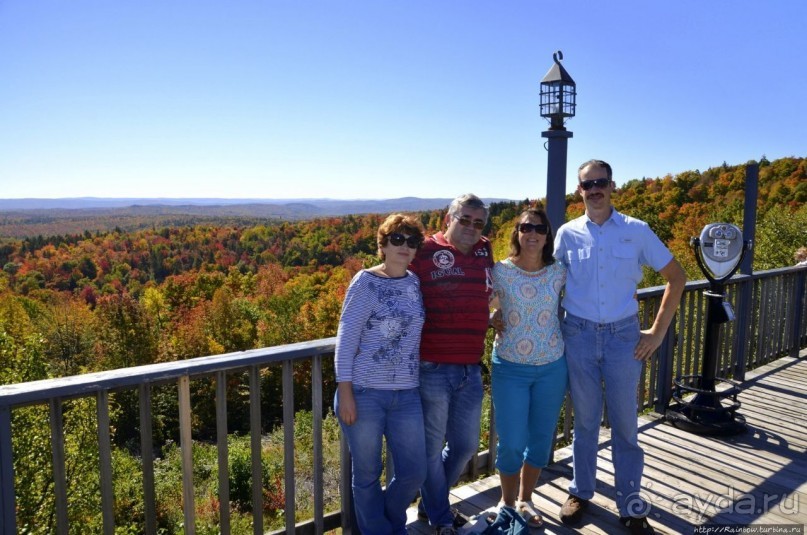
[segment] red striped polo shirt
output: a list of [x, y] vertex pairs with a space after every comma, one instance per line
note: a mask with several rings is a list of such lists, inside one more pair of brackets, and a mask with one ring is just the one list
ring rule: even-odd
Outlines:
[[489, 320], [489, 300], [492, 289], [491, 274], [493, 263], [492, 250], [489, 241], [483, 236], [473, 247], [469, 254], [464, 254], [447, 242], [441, 231], [426, 240], [409, 268], [420, 278], [426, 316], [421, 338], [420, 359], [424, 361], [457, 364], [478, 364], [484, 351], [484, 342]]

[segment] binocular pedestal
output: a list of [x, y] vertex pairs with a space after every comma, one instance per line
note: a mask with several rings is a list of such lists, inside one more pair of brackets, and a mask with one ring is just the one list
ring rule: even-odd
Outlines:
[[725, 299], [724, 284], [738, 268], [744, 252], [750, 245], [742, 241], [740, 230], [733, 225], [718, 223], [705, 226], [700, 238], [693, 238], [691, 242], [699, 266], [711, 284], [710, 289], [703, 294], [707, 297], [706, 329], [701, 374], [680, 376], [674, 382], [672, 401], [676, 402], [666, 409], [665, 420], [675, 426], [697, 434], [726, 435], [737, 434], [746, 431], [745, 418], [737, 412], [741, 405], [737, 398], [741, 390], [740, 384], [728, 379], [717, 377], [719, 346], [720, 326], [735, 319], [731, 305]]
[[685, 430], [699, 434], [727, 435], [740, 433], [746, 430], [745, 418], [736, 412], [741, 405], [737, 398], [742, 388], [737, 382], [716, 376], [718, 364], [718, 348], [720, 325], [733, 319], [726, 308], [723, 294], [720, 287], [704, 293], [708, 298], [707, 311], [707, 325], [701, 374], [682, 376], [674, 381], [672, 399], [675, 403], [666, 410], [665, 419], [670, 423]]

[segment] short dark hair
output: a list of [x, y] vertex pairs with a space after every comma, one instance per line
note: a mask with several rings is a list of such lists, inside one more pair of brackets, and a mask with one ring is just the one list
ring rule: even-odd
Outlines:
[[519, 238], [519, 225], [522, 219], [526, 216], [531, 216], [539, 218], [547, 227], [547, 232], [545, 244], [542, 251], [542, 259], [545, 266], [550, 265], [556, 261], [553, 255], [554, 249], [554, 242], [552, 228], [548, 217], [542, 206], [524, 210], [518, 217], [511, 235], [510, 244], [510, 256], [515, 257], [520, 256], [521, 248]]
[[586, 167], [591, 166], [602, 168], [606, 170], [608, 180], [612, 180], [612, 169], [610, 165], [606, 162], [602, 160], [592, 159], [587, 161], [580, 165], [578, 169], [578, 179], [580, 178], [580, 174]]

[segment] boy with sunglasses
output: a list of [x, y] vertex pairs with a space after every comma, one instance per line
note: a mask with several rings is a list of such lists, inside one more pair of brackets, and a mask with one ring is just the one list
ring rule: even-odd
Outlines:
[[420, 388], [426, 432], [426, 480], [421, 488], [420, 519], [427, 519], [438, 535], [453, 534], [458, 523], [450, 507], [449, 490], [457, 482], [464, 467], [477, 450], [483, 392], [480, 365], [489, 318], [489, 300], [492, 286], [490, 278], [493, 260], [490, 242], [481, 235], [488, 219], [488, 209], [482, 200], [470, 193], [453, 199], [445, 219], [446, 230], [427, 238], [409, 268], [419, 276], [426, 315], [420, 346]]
[[[604, 398], [611, 430], [616, 499], [621, 523], [635, 534], [651, 534], [655, 532], [646, 519], [650, 507], [640, 495], [644, 453], [638, 443], [637, 414], [637, 389], [644, 363], [660, 345], [675, 314], [686, 282], [685, 273], [667, 248], [645, 222], [617, 212], [610, 203], [614, 187], [611, 165], [601, 160], [589, 160], [578, 169], [578, 191], [582, 195], [586, 210], [584, 215], [561, 226], [556, 236], [554, 256], [567, 267], [567, 280], [562, 306], [566, 314], [562, 322], [574, 416], [573, 462], [574, 477], [569, 487], [569, 497], [561, 508], [560, 519], [567, 524], [578, 524], [595, 491], [598, 441]], [[648, 330], [640, 331], [635, 293], [642, 276], [642, 265], [650, 266], [664, 277], [667, 283], [654, 323]]]

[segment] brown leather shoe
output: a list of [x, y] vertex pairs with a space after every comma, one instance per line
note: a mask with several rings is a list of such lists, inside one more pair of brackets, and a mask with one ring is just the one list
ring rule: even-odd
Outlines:
[[566, 501], [562, 506], [560, 512], [560, 519], [564, 524], [571, 525], [577, 524], [581, 519], [589, 504], [589, 500], [584, 500], [576, 496], [570, 494]]

